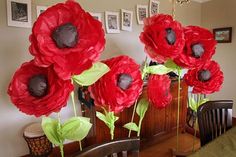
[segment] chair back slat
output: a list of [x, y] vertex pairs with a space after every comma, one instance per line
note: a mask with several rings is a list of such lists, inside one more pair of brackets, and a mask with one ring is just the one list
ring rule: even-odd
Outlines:
[[209, 101], [202, 105], [198, 108], [198, 119], [200, 135], [201, 144], [202, 146], [206, 144], [219, 136], [223, 134], [232, 127], [232, 111], [233, 101], [231, 100], [219, 100], [217, 101]]
[[86, 148], [81, 152], [80, 152], [76, 154], [72, 156], [74, 157], [128, 157], [127, 152], [131, 152], [132, 156], [133, 157], [139, 157], [140, 139], [138, 138], [125, 138], [127, 139], [123, 139], [115, 140], [101, 144], [94, 145]]

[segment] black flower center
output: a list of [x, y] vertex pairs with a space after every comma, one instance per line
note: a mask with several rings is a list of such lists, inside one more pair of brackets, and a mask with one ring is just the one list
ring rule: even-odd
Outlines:
[[48, 90], [48, 84], [47, 77], [44, 75], [41, 74], [33, 76], [29, 79], [28, 86], [28, 90], [30, 94], [31, 95], [35, 97], [42, 97], [46, 95]]
[[198, 44], [194, 44], [191, 46], [192, 52], [192, 56], [196, 58], [200, 58], [204, 53], [205, 50], [204, 49], [203, 45], [199, 43]]
[[208, 70], [202, 70], [198, 72], [198, 79], [203, 82], [206, 82], [211, 79], [211, 72]]
[[118, 87], [119, 87], [123, 90], [125, 90], [129, 88], [133, 80], [131, 76], [128, 74], [120, 74], [118, 77], [117, 83]]
[[166, 39], [169, 45], [174, 45], [176, 41], [176, 34], [172, 28], [167, 28], [166, 31]]
[[73, 25], [71, 23], [67, 23], [65, 24], [60, 26], [55, 29], [52, 34], [52, 37], [58, 48], [71, 48], [75, 47], [78, 41], [78, 35], [77, 28]]

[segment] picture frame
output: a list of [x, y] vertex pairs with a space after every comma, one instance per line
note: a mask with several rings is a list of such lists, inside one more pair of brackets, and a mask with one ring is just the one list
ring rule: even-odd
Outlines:
[[40, 14], [46, 10], [47, 10], [48, 7], [46, 6], [37, 6], [36, 8], [37, 12], [37, 16], [38, 18]]
[[149, 15], [150, 17], [159, 13], [159, 9], [160, 3], [158, 0], [150, 0], [149, 3]]
[[133, 21], [133, 11], [125, 10], [126, 9], [121, 9], [121, 30], [127, 31], [131, 32], [132, 31]]
[[148, 6], [146, 5], [137, 5], [136, 8], [136, 9], [137, 20], [138, 24], [142, 25], [140, 24], [144, 24], [144, 19], [148, 17]]
[[99, 13], [89, 12], [91, 16], [95, 18], [95, 19], [100, 21], [101, 23], [102, 21], [102, 13]]
[[8, 26], [19, 27], [27, 28], [31, 28], [32, 27], [32, 23], [31, 6], [31, 0], [7, 0], [7, 14]]
[[105, 24], [107, 33], [120, 33], [120, 25], [119, 12], [112, 12], [106, 11], [105, 14]]
[[231, 43], [232, 41], [232, 27], [225, 27], [223, 28], [217, 28], [213, 29], [213, 32], [215, 40], [219, 43]]

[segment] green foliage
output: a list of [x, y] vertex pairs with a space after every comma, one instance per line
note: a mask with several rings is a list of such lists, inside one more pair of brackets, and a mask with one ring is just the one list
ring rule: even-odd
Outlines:
[[193, 97], [191, 98], [189, 98], [189, 106], [194, 112], [198, 112], [197, 111], [200, 106], [210, 100], [207, 98], [200, 99], [199, 102], [195, 101]]
[[131, 130], [137, 132], [138, 132], [139, 128], [136, 123], [131, 122], [126, 124], [123, 126], [123, 127], [129, 130]]
[[116, 117], [114, 114], [114, 112], [106, 112], [105, 110], [105, 114], [102, 113], [97, 111], [96, 114], [97, 118], [104, 122], [110, 129], [114, 128], [114, 124], [119, 118], [120, 117]]
[[155, 65], [153, 66], [149, 66], [144, 69], [144, 72], [149, 74], [153, 74], [162, 75], [166, 74], [172, 71], [172, 69], [165, 67], [167, 66], [161, 65]]
[[90, 69], [86, 70], [82, 73], [79, 75], [75, 75], [72, 77], [73, 81], [74, 81], [78, 84], [82, 86], [89, 86], [93, 84], [105, 74], [110, 70], [108, 66], [106, 64], [99, 62], [95, 62], [97, 63], [94, 63], [92, 67]]
[[58, 121], [48, 117], [44, 117], [42, 120], [42, 127], [45, 134], [50, 141], [54, 144], [60, 146], [61, 144], [62, 146], [65, 139], [72, 140], [80, 141], [84, 139], [87, 135], [92, 126], [92, 125], [89, 118], [81, 117], [74, 117], [68, 120], [63, 124], [60, 124]]
[[58, 121], [50, 118], [48, 117], [43, 117], [42, 122], [42, 127], [45, 134], [49, 140], [50, 141], [54, 144], [56, 145], [60, 145], [64, 140], [61, 139], [60, 132], [60, 128], [58, 127], [59, 125]]
[[144, 98], [142, 99], [138, 102], [138, 105], [136, 109], [136, 113], [140, 116], [141, 119], [143, 119], [148, 108], [149, 102]]
[[166, 67], [170, 69], [172, 69], [172, 71], [177, 71], [175, 70], [182, 69], [177, 65], [176, 65], [174, 61], [170, 59], [169, 60], [168, 59], [164, 65]]
[[116, 117], [114, 114], [114, 112], [108, 112], [104, 109], [105, 114], [101, 114], [103, 113], [97, 111], [96, 114], [97, 118], [104, 122], [110, 130], [111, 137], [112, 141], [114, 137], [115, 123], [119, 118], [120, 117]]
[[81, 117], [75, 117], [66, 121], [62, 126], [62, 137], [64, 137], [66, 139], [80, 141], [84, 139], [88, 134], [90, 129], [91, 129], [92, 125], [89, 118]]

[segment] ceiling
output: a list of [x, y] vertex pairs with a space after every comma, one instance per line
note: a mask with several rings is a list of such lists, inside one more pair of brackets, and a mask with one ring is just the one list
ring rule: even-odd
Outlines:
[[210, 0], [191, 0], [193, 1], [201, 3], [206, 3], [204, 2], [212, 1]]

